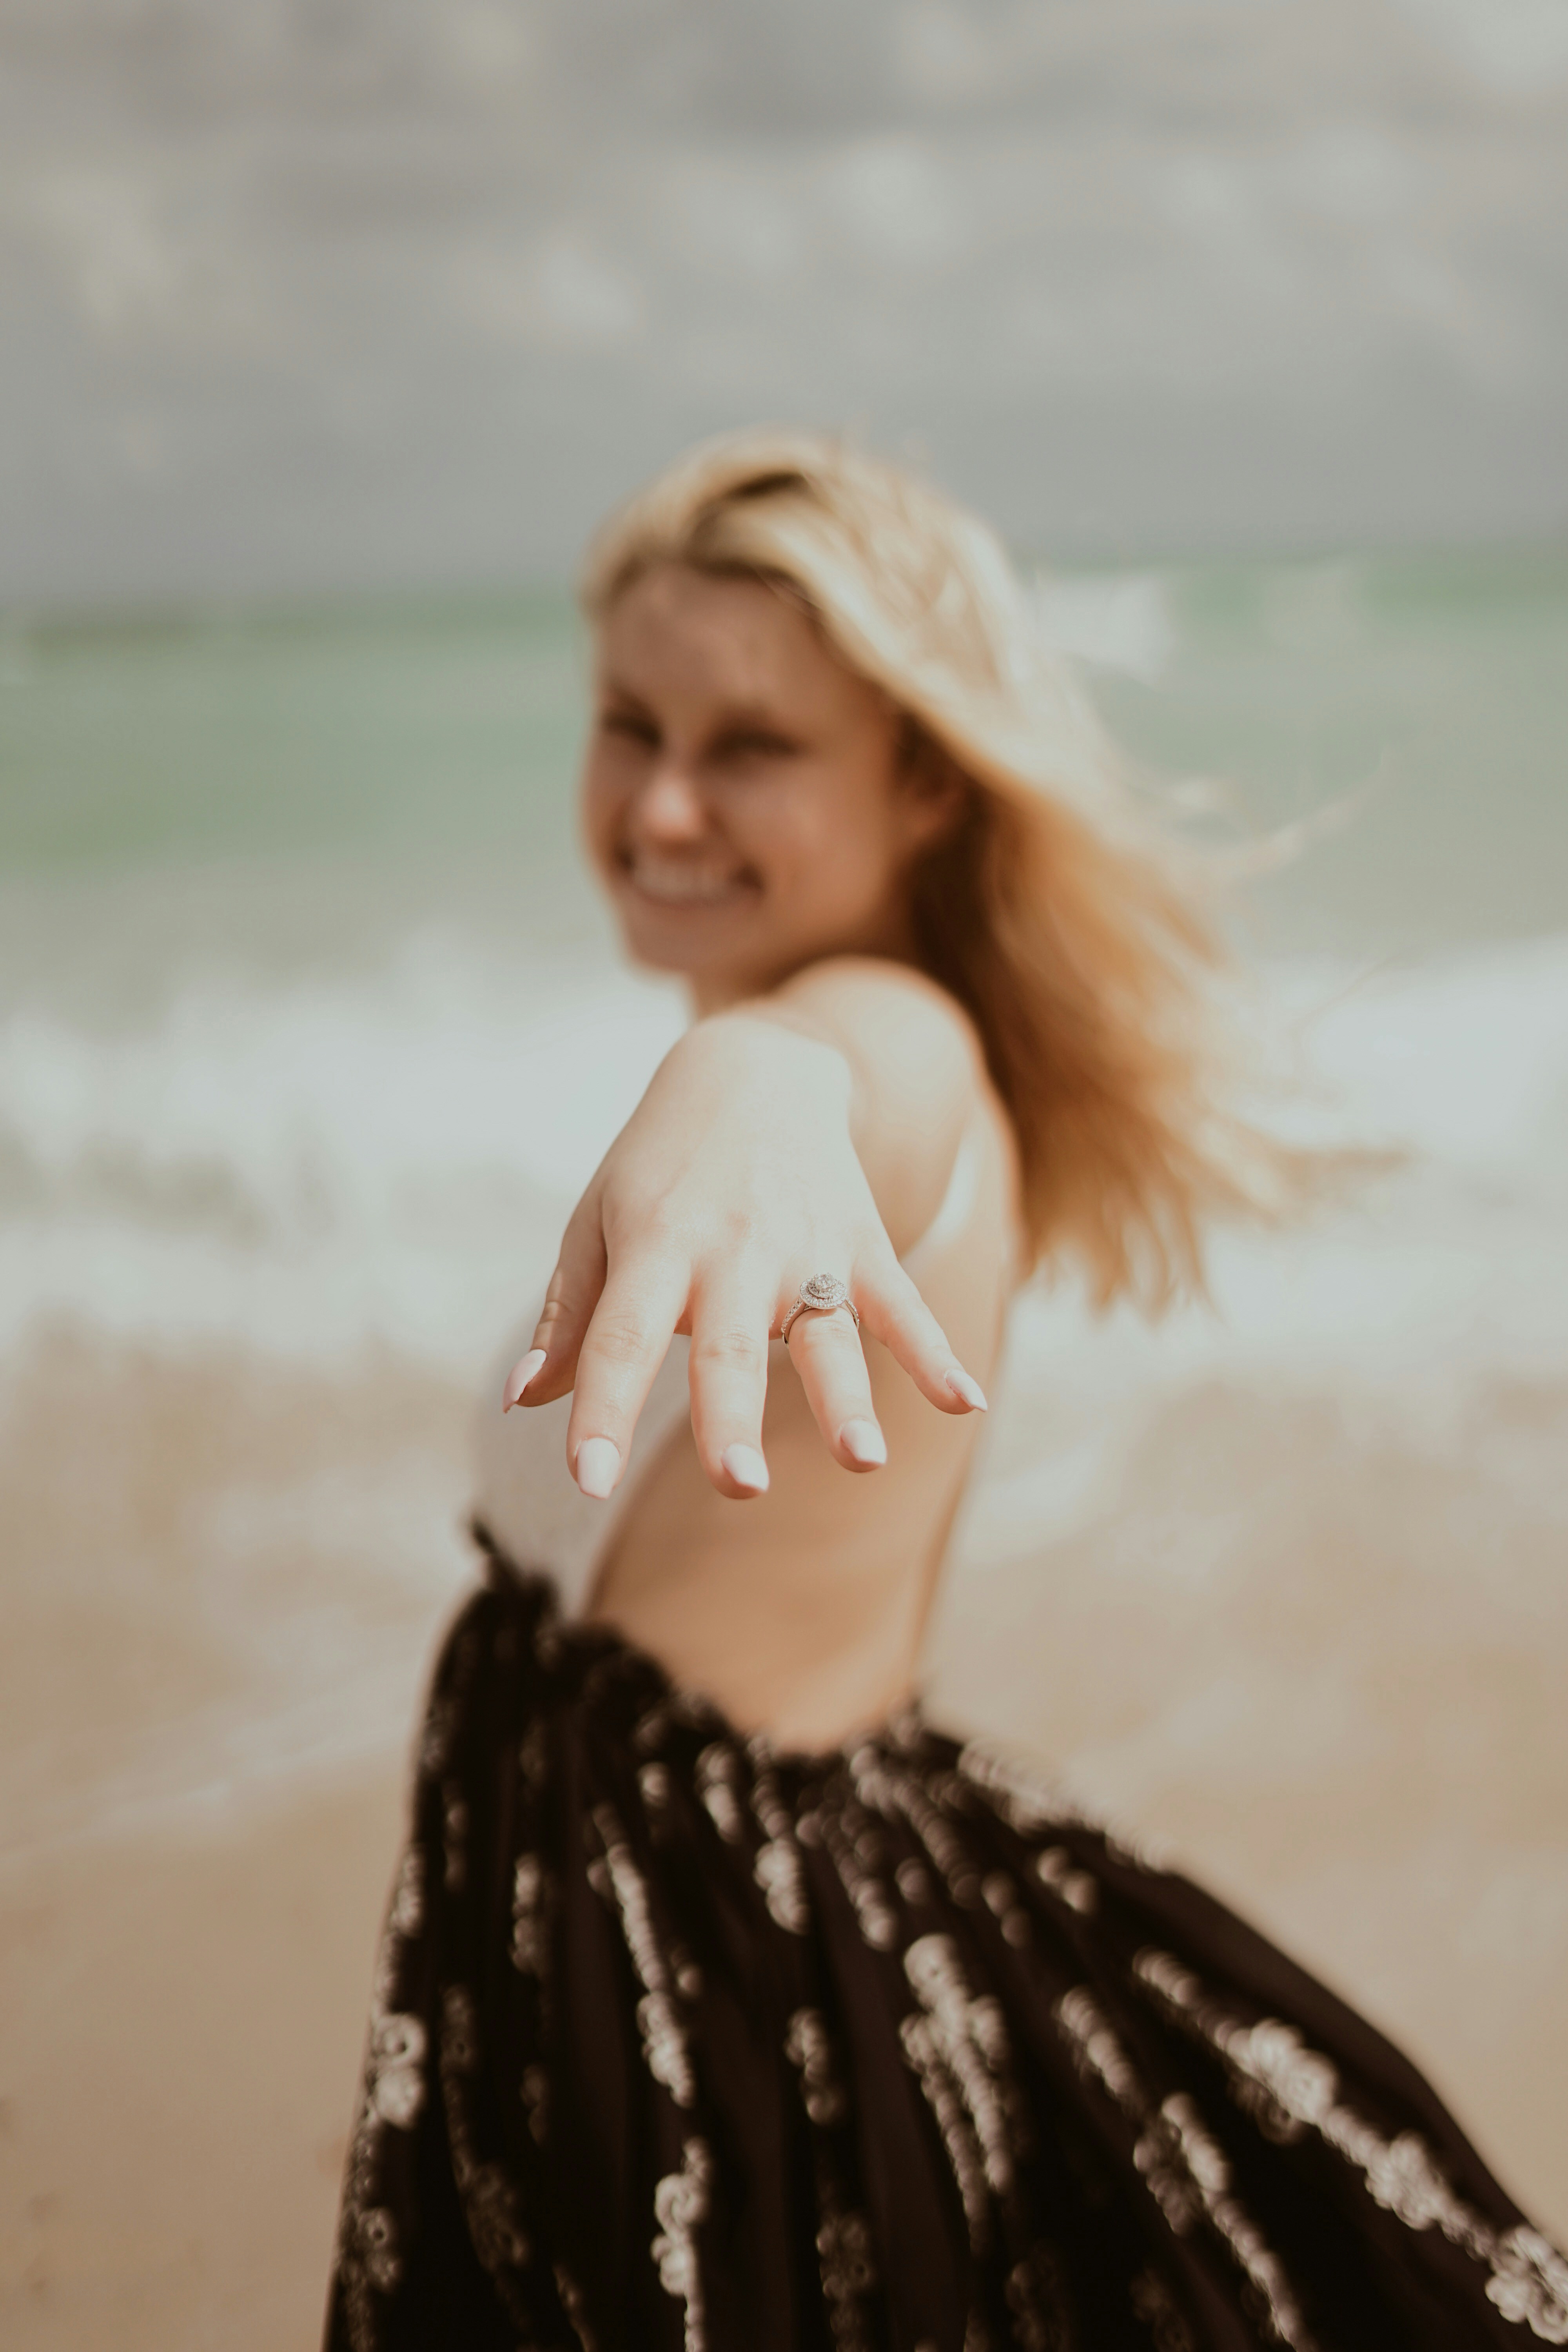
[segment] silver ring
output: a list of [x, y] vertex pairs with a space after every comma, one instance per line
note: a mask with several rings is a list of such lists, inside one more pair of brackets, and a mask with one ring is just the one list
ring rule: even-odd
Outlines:
[[858, 1310], [849, 1297], [847, 1285], [831, 1274], [820, 1273], [813, 1276], [801, 1285], [796, 1298], [784, 1316], [780, 1335], [787, 1348], [791, 1327], [800, 1316], [807, 1312], [828, 1313], [842, 1307], [850, 1313], [858, 1331], [860, 1320]]

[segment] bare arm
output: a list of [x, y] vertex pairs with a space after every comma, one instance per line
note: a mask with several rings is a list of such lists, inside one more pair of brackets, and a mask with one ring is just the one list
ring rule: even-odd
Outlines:
[[[692, 1427], [704, 1470], [721, 1493], [742, 1499], [767, 1484], [760, 1444], [769, 1341], [806, 1276], [822, 1269], [843, 1276], [863, 1320], [938, 1410], [961, 1413], [984, 1402], [897, 1259], [939, 1202], [962, 1129], [982, 1084], [978, 1055], [961, 1013], [931, 984], [894, 965], [842, 960], [817, 965], [776, 993], [699, 1023], [668, 1055], [572, 1216], [532, 1347], [509, 1380], [505, 1402], [545, 1402], [574, 1389], [567, 1461], [586, 1493], [609, 1494], [627, 1460], [636, 1421], [674, 1332], [689, 1333]], [[790, 1354], [829, 1449], [846, 1469], [872, 1469], [884, 1456], [860, 1342], [849, 1316], [804, 1316], [792, 1330]]]

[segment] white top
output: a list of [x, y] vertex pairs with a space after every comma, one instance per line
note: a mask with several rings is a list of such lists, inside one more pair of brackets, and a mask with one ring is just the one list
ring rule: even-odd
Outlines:
[[[578, 1490], [566, 1467], [565, 1442], [572, 1396], [502, 1416], [496, 1401], [509, 1366], [527, 1349], [538, 1312], [516, 1336], [478, 1417], [476, 1509], [501, 1547], [520, 1568], [548, 1573], [558, 1587], [563, 1616], [578, 1617], [585, 1607], [618, 1525], [641, 1475], [689, 1411], [688, 1378], [689, 1340], [674, 1337], [638, 1420], [626, 1472], [609, 1501], [592, 1501]], [[982, 1170], [977, 1121], [972, 1121], [960, 1142], [944, 1197], [930, 1224], [901, 1262], [914, 1275], [921, 1261], [963, 1232], [973, 1209]]]

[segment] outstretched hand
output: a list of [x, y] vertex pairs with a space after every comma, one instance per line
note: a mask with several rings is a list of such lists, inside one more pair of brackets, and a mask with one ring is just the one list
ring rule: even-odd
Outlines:
[[[674, 1334], [689, 1334], [691, 1418], [698, 1455], [715, 1487], [736, 1500], [765, 1492], [769, 1477], [761, 1445], [769, 1347], [805, 1278], [823, 1271], [844, 1280], [866, 1331], [883, 1344], [934, 1407], [957, 1414], [985, 1404], [898, 1259], [852, 1139], [850, 1064], [834, 1045], [753, 1012], [723, 1014], [698, 1024], [668, 1055], [571, 1216], [531, 1347], [508, 1377], [502, 1405], [542, 1403], [574, 1391], [567, 1435], [567, 1465], [585, 1495], [608, 1497], [625, 1471], [638, 1415]], [[842, 1309], [801, 1315], [790, 1328], [789, 1354], [830, 1453], [846, 1470], [870, 1471], [888, 1458], [856, 1322]]]

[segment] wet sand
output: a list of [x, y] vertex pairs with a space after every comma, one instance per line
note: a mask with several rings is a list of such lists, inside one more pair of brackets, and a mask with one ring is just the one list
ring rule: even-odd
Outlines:
[[[371, 1379], [272, 1368], [238, 1355], [173, 1359], [56, 1333], [16, 1365], [4, 1397], [3, 1476], [13, 1604], [27, 1637], [5, 1646], [3, 1769], [10, 1852], [0, 1873], [3, 1954], [0, 2335], [14, 2352], [289, 2351], [316, 2337], [377, 1919], [398, 1836], [405, 1741], [433, 1638], [465, 1571], [457, 1527], [467, 1486], [467, 1389], [384, 1360]], [[1146, 1418], [1101, 1506], [1079, 1506], [1075, 1531], [982, 1566], [961, 1559], [933, 1646], [936, 1712], [1021, 1741], [1086, 1795], [1134, 1820], [1394, 2032], [1435, 2077], [1514, 2192], [1559, 2232], [1568, 2221], [1568, 2045], [1560, 1990], [1568, 1974], [1568, 1737], [1560, 1699], [1568, 1657], [1559, 1571], [1568, 1499], [1558, 1470], [1568, 1386], [1516, 1380], [1478, 1392], [1467, 1423], [1436, 1446], [1337, 1404], [1220, 1381], [1192, 1386]]]
[[0, 1517], [7, 1530], [7, 1640], [0, 1658], [0, 2339], [17, 2352], [308, 2347], [318, 2330], [374, 1947], [402, 1809], [404, 1748], [429, 1647], [467, 1564], [458, 1532], [469, 1396], [383, 1361], [352, 1381], [311, 1376], [216, 1354], [176, 1360], [57, 1332], [11, 1368], [0, 1431]]
[[3, 1889], [6, 2004], [3, 2333], [17, 2352], [78, 2352], [110, 2344], [132, 2352], [310, 2346], [318, 2331], [374, 1937], [399, 1807], [398, 1774], [388, 1770], [363, 1786], [317, 1788], [271, 1803], [258, 1818], [79, 1844], [11, 1874]]

